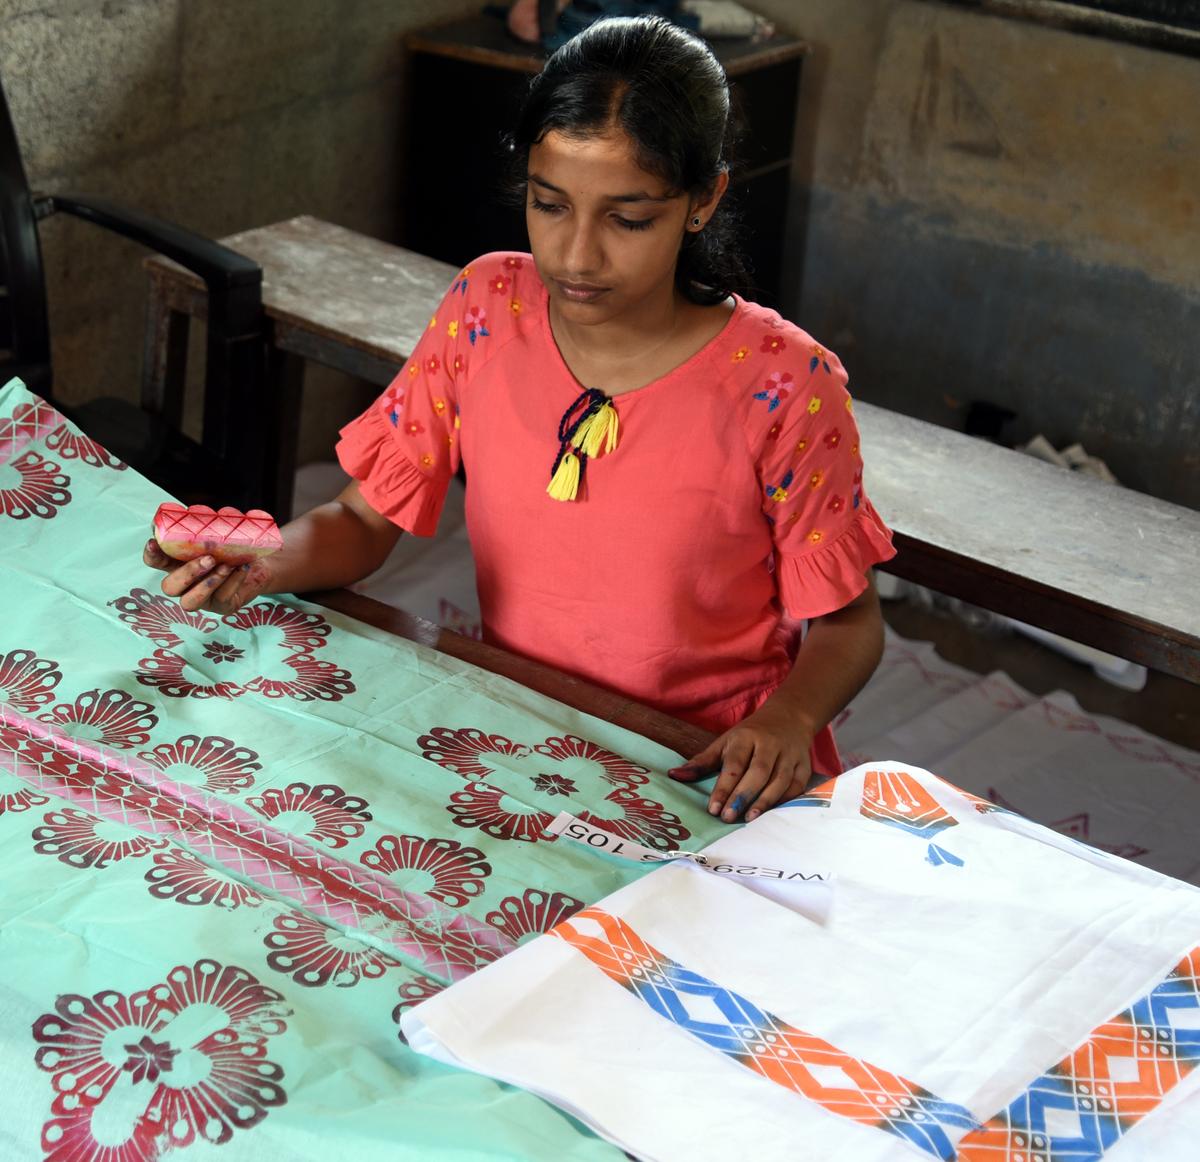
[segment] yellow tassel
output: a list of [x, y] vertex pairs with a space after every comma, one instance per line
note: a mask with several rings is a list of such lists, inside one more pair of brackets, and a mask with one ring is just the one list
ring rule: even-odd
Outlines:
[[547, 491], [551, 498], [561, 501], [572, 501], [576, 498], [580, 476], [580, 462], [574, 454], [568, 452], [563, 455], [548, 487]]
[[579, 426], [573, 435], [571, 441], [574, 446], [581, 449], [590, 457], [613, 451], [616, 447], [619, 433], [619, 417], [614, 407], [606, 402], [594, 413], [586, 418]]

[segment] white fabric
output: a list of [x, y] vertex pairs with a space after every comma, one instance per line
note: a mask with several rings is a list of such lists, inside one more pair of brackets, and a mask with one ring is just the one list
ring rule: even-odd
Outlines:
[[[983, 1122], [999, 1114], [1102, 1024], [1150, 992], [1200, 940], [1200, 890], [978, 803], [924, 771], [888, 762], [855, 769], [834, 780], [831, 802], [778, 808], [705, 850], [726, 860], [785, 865], [798, 860], [836, 873], [832, 913], [822, 926], [790, 909], [788, 885], [759, 879], [737, 882], [682, 863], [657, 870], [590, 909], [618, 919], [664, 956], [856, 1060], [903, 1078]], [[730, 1158], [863, 1162], [957, 1155], [966, 1162], [1037, 1158], [1018, 1146], [1001, 1153], [962, 1144], [970, 1125], [948, 1126], [949, 1153], [937, 1154], [896, 1133], [834, 1111], [812, 1096], [762, 1075], [666, 1018], [556, 933], [541, 937], [405, 1014], [402, 1027], [411, 1044], [424, 1053], [531, 1089], [580, 1117], [606, 1137], [644, 1159], [725, 1162]], [[1193, 1159], [1200, 1122], [1200, 1070], [1187, 1075], [1143, 1121], [1130, 1120], [1105, 1159]], [[1079, 1108], [1045, 1116], [1056, 1149], [1079, 1130]], [[1200, 1029], [1200, 998], [1192, 981], [1187, 1001], [1169, 1017], [1182, 1029]], [[826, 1086], [852, 1086], [833, 1053], [807, 1075]], [[720, 1025], [728, 1020], [704, 997], [687, 997], [687, 1012]], [[1110, 1085], [1138, 1073], [1137, 1058], [1103, 1061]], [[597, 920], [567, 920], [585, 935], [601, 933]], [[1047, 1147], [1046, 1159], [1100, 1157], [1100, 1153], [1055, 1153]]]

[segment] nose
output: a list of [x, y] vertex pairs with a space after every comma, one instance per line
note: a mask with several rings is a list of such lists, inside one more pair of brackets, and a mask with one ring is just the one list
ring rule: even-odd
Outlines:
[[575, 214], [568, 219], [567, 226], [568, 234], [564, 256], [564, 272], [570, 276], [582, 279], [596, 274], [602, 269], [603, 261], [599, 230], [595, 223], [583, 214]]

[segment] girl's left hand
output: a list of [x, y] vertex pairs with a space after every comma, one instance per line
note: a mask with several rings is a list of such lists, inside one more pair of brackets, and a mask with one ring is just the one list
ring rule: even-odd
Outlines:
[[727, 822], [734, 822], [745, 812], [746, 822], [752, 821], [765, 811], [802, 793], [811, 778], [810, 748], [814, 732], [787, 703], [773, 704], [770, 700], [758, 710], [715, 740], [683, 766], [667, 772], [677, 781], [694, 782], [721, 771], [708, 803], [709, 814], [719, 815]]

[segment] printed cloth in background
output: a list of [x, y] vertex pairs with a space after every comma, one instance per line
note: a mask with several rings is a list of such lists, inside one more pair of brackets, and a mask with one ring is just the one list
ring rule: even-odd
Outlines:
[[139, 562], [161, 494], [14, 382], [0, 392], [0, 599], [7, 614], [0, 627], [0, 1153], [5, 1162], [139, 1162], [190, 1146], [219, 1145], [224, 1162], [350, 1158], [608, 1158], [617, 1152], [535, 1098], [413, 1055], [397, 1034], [402, 1011], [638, 876], [640, 867], [596, 864], [587, 851], [544, 834], [544, 826], [563, 808], [656, 849], [707, 843], [725, 827], [704, 812], [704, 796], [661, 776], [679, 758], [657, 745], [452, 659], [294, 598], [264, 598], [228, 617], [186, 612], [158, 594], [159, 576]]
[[888, 762], [854, 769], [709, 847], [722, 861], [786, 867], [800, 861], [837, 876], [831, 915], [821, 926], [790, 907], [788, 883], [718, 876], [690, 865], [672, 864], [563, 921], [548, 934], [407, 1012], [402, 1023], [414, 1048], [545, 1095], [639, 1157], [657, 1162], [812, 1157], [827, 1162], [879, 1162], [918, 1158], [986, 1162], [1064, 1162], [1193, 1159], [1200, 1120], [1200, 890], [1034, 825], [916, 768]]

